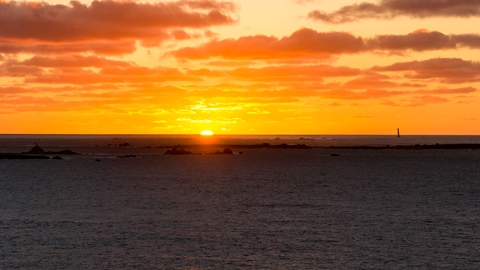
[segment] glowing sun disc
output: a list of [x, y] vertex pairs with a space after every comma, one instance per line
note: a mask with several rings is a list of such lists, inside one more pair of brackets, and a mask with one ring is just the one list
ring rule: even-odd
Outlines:
[[209, 130], [205, 130], [200, 133], [202, 136], [212, 136], [213, 134], [213, 132]]

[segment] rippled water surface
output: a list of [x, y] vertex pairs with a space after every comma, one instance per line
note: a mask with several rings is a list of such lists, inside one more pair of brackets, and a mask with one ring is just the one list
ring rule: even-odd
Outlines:
[[[171, 156], [162, 155], [165, 149], [91, 147], [83, 141], [77, 145], [70, 143], [70, 149], [92, 153], [59, 160], [0, 160], [0, 269], [249, 269], [380, 269], [421, 268], [478, 269], [480, 238], [480, 150], [417, 150], [243, 149], [244, 155], [217, 155]], [[20, 139], [15, 149], [29, 150]], [[119, 154], [135, 154], [135, 158], [117, 158]], [[0, 137], [0, 147], [12, 149], [11, 143], [3, 143]]]

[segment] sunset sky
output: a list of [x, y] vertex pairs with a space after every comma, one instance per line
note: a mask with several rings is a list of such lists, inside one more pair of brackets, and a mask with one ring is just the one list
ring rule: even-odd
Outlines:
[[149, 134], [198, 134], [203, 130], [210, 130], [217, 134], [395, 134], [398, 127], [405, 134], [480, 134], [480, 0], [370, 0], [363, 1], [340, 0], [247, 0], [225, 1], [195, 0], [161, 1], [77, 1], [16, 2], [0, 0], [0, 133]]

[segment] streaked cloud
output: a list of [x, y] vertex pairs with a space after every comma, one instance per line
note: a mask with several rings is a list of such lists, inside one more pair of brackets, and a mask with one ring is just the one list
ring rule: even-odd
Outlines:
[[371, 70], [385, 72], [403, 72], [403, 76], [407, 78], [427, 80], [428, 79], [435, 79], [447, 83], [460, 83], [480, 81], [480, 62], [470, 61], [457, 58], [437, 58], [421, 61], [413, 61], [396, 63], [388, 66], [377, 66], [372, 68]]
[[332, 56], [343, 54], [352, 54], [378, 51], [404, 53], [411, 51], [422, 51], [455, 49], [463, 47], [474, 49], [480, 49], [480, 34], [447, 35], [437, 31], [430, 31], [423, 29], [412, 32], [405, 35], [379, 35], [372, 37], [359, 37], [346, 32], [319, 32], [313, 29], [303, 28], [283, 38], [262, 35], [242, 37], [237, 39], [228, 39], [211, 41], [200, 46], [182, 48], [173, 52], [174, 56], [181, 59], [201, 59], [220, 58], [234, 60], [244, 60], [304, 58], [327, 59]]
[[345, 6], [333, 12], [327, 12], [320, 10], [311, 11], [308, 15], [309, 18], [327, 23], [335, 24], [353, 22], [365, 19], [393, 19], [402, 16], [413, 18], [450, 17], [468, 18], [473, 17], [480, 17], [480, 0], [444, 0], [440, 1], [436, 0], [382, 0], [376, 3], [366, 2]]
[[252, 36], [247, 36], [236, 39], [228, 39], [212, 41], [201, 46], [183, 48], [173, 52], [173, 55], [178, 58], [199, 59], [205, 59], [217, 57], [228, 59], [276, 59], [302, 57], [310, 56], [315, 57], [327, 57], [332, 54], [349, 53], [355, 53], [364, 50], [365, 45], [363, 40], [348, 33], [342, 32], [319, 32], [307, 28], [303, 28], [286, 37], [280, 38], [262, 35]]

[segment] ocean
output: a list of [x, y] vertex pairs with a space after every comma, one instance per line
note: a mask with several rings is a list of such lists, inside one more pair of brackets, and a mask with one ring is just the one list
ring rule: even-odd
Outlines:
[[[479, 144], [480, 136], [366, 136], [318, 135], [222, 136], [203, 137], [195, 135], [0, 135], [0, 153], [16, 153], [29, 151], [36, 143], [46, 151], [72, 150], [83, 155], [62, 156], [63, 160], [0, 160], [0, 269], [406, 269], [478, 269], [480, 265], [480, 149], [336, 149], [329, 146], [363, 146], [446, 144]], [[322, 148], [308, 149], [232, 148], [239, 155], [209, 155], [223, 149], [222, 145], [256, 145], [265, 143], [294, 145], [299, 144]], [[163, 155], [165, 151], [176, 145], [191, 146], [188, 150], [204, 155]]]

